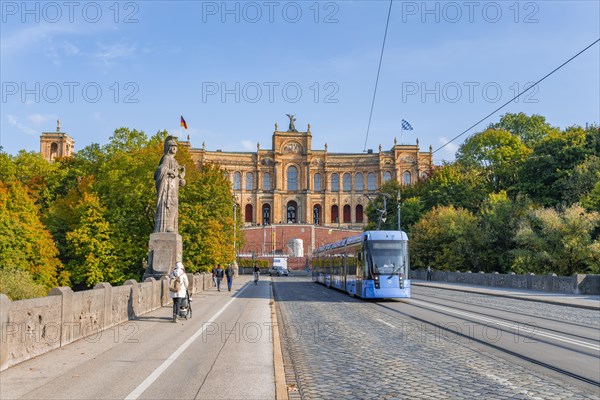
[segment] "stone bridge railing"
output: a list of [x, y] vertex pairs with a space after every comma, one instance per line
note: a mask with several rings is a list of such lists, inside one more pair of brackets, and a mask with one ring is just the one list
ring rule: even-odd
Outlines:
[[[461, 283], [482, 286], [509, 288], [543, 291], [561, 293], [593, 295], [600, 295], [600, 275], [573, 274], [572, 276], [558, 276], [555, 274], [541, 275], [529, 274], [514, 274], [455, 272], [432, 270], [432, 281], [455, 283]], [[426, 280], [426, 269], [411, 270], [411, 279], [417, 279]]]
[[[0, 371], [39, 355], [84, 338], [97, 338], [101, 332], [129, 320], [172, 303], [169, 295], [168, 278], [164, 277], [158, 281], [148, 277], [142, 284], [130, 279], [122, 285], [114, 287], [107, 283], [99, 283], [91, 290], [74, 292], [68, 287], [60, 287], [52, 289], [47, 297], [10, 301], [6, 295], [0, 293]], [[187, 274], [190, 283], [189, 292], [195, 294], [213, 287], [212, 274]]]

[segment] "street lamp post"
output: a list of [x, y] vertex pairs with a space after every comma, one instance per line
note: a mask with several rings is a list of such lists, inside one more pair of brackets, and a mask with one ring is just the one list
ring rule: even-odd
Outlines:
[[236, 238], [237, 218], [237, 205], [235, 197], [234, 199], [234, 223], [233, 230], [234, 228], [233, 235], [234, 255], [234, 257], [237, 257]]

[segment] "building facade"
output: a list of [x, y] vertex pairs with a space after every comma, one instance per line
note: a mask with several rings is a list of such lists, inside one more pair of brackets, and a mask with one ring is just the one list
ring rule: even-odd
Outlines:
[[57, 158], [62, 157], [68, 157], [74, 154], [74, 140], [68, 134], [61, 132], [60, 121], [58, 119], [56, 132], [42, 132], [40, 139], [40, 152], [43, 158], [49, 161], [53, 161]]
[[232, 184], [234, 196], [246, 226], [278, 224], [312, 224], [326, 227], [350, 229], [360, 229], [367, 224], [366, 208], [369, 202], [368, 196], [375, 197], [383, 184], [392, 179], [398, 180], [402, 185], [410, 185], [428, 177], [433, 169], [431, 145], [428, 152], [420, 152], [418, 140], [416, 145], [397, 144], [396, 139], [390, 150], [383, 150], [380, 144], [378, 152], [356, 153], [330, 153], [326, 144], [323, 150], [312, 149], [312, 134], [309, 124], [306, 132], [297, 132], [292, 121], [287, 132], [279, 131], [276, 123], [270, 149], [262, 149], [258, 143], [256, 152], [239, 152], [207, 151], [204, 145], [201, 149], [190, 148], [190, 153], [197, 166], [207, 162], [219, 164], [225, 171]]

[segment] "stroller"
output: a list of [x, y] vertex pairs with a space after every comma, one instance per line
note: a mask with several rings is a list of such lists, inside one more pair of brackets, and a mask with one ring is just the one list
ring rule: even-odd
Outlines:
[[186, 320], [192, 318], [192, 311], [190, 295], [188, 290], [186, 290], [186, 297], [182, 299], [178, 312], [178, 318], [185, 318]]

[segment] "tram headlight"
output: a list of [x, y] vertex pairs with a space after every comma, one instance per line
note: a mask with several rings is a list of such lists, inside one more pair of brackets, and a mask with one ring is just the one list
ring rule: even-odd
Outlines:
[[379, 277], [377, 274], [375, 277], [374, 275], [374, 280], [375, 288], [378, 289], [380, 288], [380, 282]]

